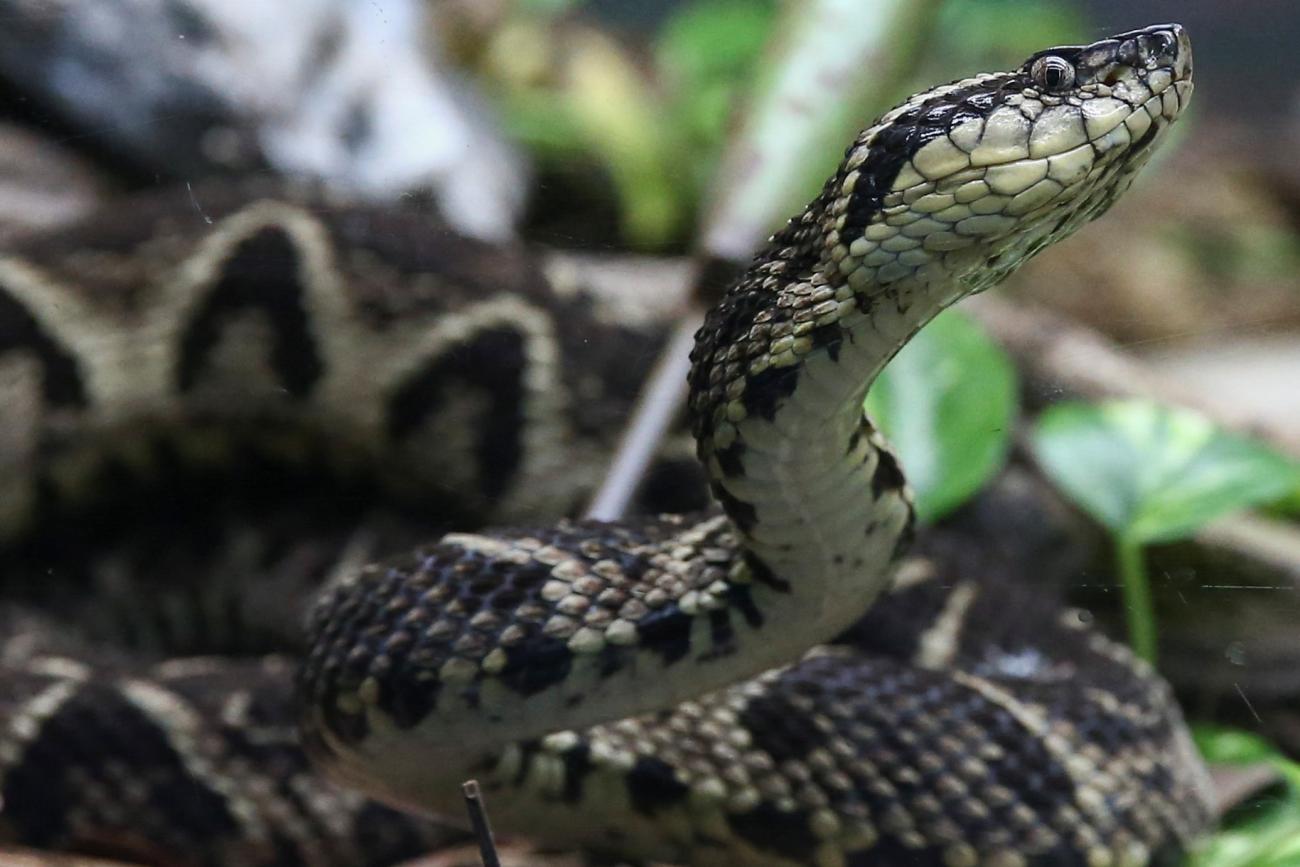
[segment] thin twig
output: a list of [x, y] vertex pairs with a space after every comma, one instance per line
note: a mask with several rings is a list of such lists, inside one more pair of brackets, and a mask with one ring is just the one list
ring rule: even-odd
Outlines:
[[1215, 814], [1221, 818], [1228, 812], [1261, 795], [1265, 790], [1283, 783], [1284, 779], [1276, 768], [1266, 763], [1260, 762], [1247, 765], [1211, 764], [1209, 768], [1212, 782]]
[[637, 405], [620, 441], [615, 457], [587, 511], [587, 518], [609, 521], [616, 520], [624, 515], [637, 489], [685, 398], [685, 382], [690, 363], [689, 357], [694, 335], [704, 317], [694, 309], [681, 317], [642, 391]]
[[472, 828], [477, 840], [483, 867], [502, 867], [496, 848], [490, 824], [477, 780], [470, 780], [462, 783], [462, 791]]
[[761, 89], [723, 154], [714, 184], [707, 197], [697, 251], [702, 264], [692, 296], [694, 308], [684, 313], [641, 396], [622, 438], [612, 465], [586, 514], [590, 518], [612, 521], [622, 516], [684, 400], [691, 336], [716, 298], [709, 296], [731, 281], [719, 281], [715, 266], [743, 267], [771, 230], [818, 188], [815, 181], [831, 170], [838, 149], [824, 147], [825, 142], [846, 140], [860, 122], [885, 104], [893, 89], [915, 69], [942, 5], [940, 0], [885, 0], [869, 5], [853, 0], [811, 0], [793, 5], [779, 24], [765, 66], [775, 72]]

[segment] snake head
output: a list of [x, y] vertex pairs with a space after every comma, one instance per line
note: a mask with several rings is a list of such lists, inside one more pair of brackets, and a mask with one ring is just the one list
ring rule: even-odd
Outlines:
[[1066, 46], [1038, 52], [1025, 62], [1020, 71], [1045, 93], [1069, 95], [1075, 88], [1096, 95], [1107, 89], [1115, 96], [1134, 105], [1145, 101], [1154, 93], [1163, 91], [1176, 81], [1190, 83], [1192, 71], [1191, 44], [1184, 28], [1176, 23], [1149, 27], [1122, 34], [1085, 46]]
[[923, 92], [888, 113], [859, 136], [813, 209], [819, 226], [821, 268], [833, 283], [844, 279], [861, 294], [877, 294], [882, 286], [912, 282], [953, 285], [955, 297], [993, 286], [1030, 257], [1105, 212], [1124, 191], [1186, 105], [1192, 90], [1191, 44], [1183, 27], [1170, 23], [1128, 32], [1089, 45], [1055, 47], [1034, 54], [1015, 70], [980, 75]]
[[[871, 317], [876, 341], [897, 348], [944, 306], [995, 285], [1030, 258], [1106, 211], [1127, 189], [1188, 103], [1192, 90], [1191, 44], [1182, 26], [1170, 23], [1125, 33], [1086, 46], [1062, 46], [1038, 52], [1013, 70], [981, 74], [918, 93], [858, 134], [819, 196], [775, 235], [749, 271], [709, 314], [693, 353], [691, 413], [705, 460], [735, 461], [714, 451], [735, 453], [734, 421], [754, 413], [770, 418], [795, 387], [794, 365], [810, 352], [837, 353], [856, 316]], [[853, 387], [863, 390], [879, 367], [864, 367]]]

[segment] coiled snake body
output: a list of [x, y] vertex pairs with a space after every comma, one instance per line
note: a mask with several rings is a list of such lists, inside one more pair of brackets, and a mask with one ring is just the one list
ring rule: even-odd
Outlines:
[[[1038, 54], [1014, 72], [981, 75], [915, 96], [859, 135], [819, 197], [783, 230], [707, 318], [693, 353], [690, 407], [699, 454], [722, 510], [615, 524], [568, 522], [550, 528], [450, 533], [407, 554], [357, 569], [347, 550], [313, 612], [298, 684], [302, 736], [309, 753], [336, 778], [395, 804], [456, 816], [459, 781], [477, 775], [489, 788], [499, 824], [563, 845], [690, 863], [778, 865], [1124, 865], [1174, 858], [1208, 821], [1204, 780], [1166, 686], [1142, 663], [1033, 594], [920, 568], [894, 569], [912, 527], [910, 499], [897, 463], [860, 409], [868, 382], [907, 339], [945, 306], [994, 284], [1025, 260], [1105, 211], [1129, 184], [1191, 95], [1190, 47], [1181, 28], [1171, 24]], [[371, 297], [380, 326], [337, 304], [339, 292], [310, 293], [263, 319], [238, 319], [276, 288], [253, 275], [222, 294], [176, 291], [158, 314], [129, 303], [137, 339], [107, 344], [77, 306], [59, 309], [26, 269], [6, 271], [34, 325], [20, 335], [43, 365], [43, 402], [54, 407], [99, 405], [103, 431], [150, 403], [148, 374], [161, 369], [192, 393], [189, 411], [163, 421], [200, 456], [207, 428], [235, 429], [260, 455], [291, 453], [303, 418], [349, 445], [330, 465], [352, 467], [376, 437], [425, 430], [386, 470], [394, 488], [463, 469], [453, 461], [429, 471], [423, 449], [453, 435], [421, 407], [451, 398], [446, 365], [429, 362], [429, 326], [420, 314]], [[255, 830], [257, 842], [205, 848], [197, 864], [275, 850], [322, 863], [340, 853], [308, 839], [365, 811], [316, 810], [306, 772], [278, 752], [292, 782], [248, 786], [249, 761], [227, 760], [219, 737], [246, 737], [261, 703], [171, 699], [202, 666], [178, 664], [150, 676], [130, 675], [108, 697], [170, 729], [171, 758], [228, 795], [229, 824]], [[58, 843], [77, 834], [14, 807], [42, 766], [23, 763], [93, 675], [74, 650], [23, 653], [27, 691], [0, 743], [7, 821], [29, 840]], [[293, 398], [285, 418], [242, 412], [241, 380], [280, 382]], [[72, 358], [112, 355], [82, 393], [54, 386], [63, 346]], [[535, 426], [542, 410], [525, 392], [465, 414]], [[16, 525], [78, 479], [72, 458], [12, 511]], [[260, 348], [269, 322], [274, 352], [253, 354], [274, 376], [254, 376], [237, 354], [213, 352], [226, 329]], [[150, 360], [149, 349], [177, 321], [190, 356]], [[513, 494], [522, 497], [561, 467], [539, 468]], [[203, 702], [228, 726], [217, 738], [203, 727]], [[180, 285], [212, 287], [212, 275], [192, 266]], [[486, 316], [519, 317], [520, 295]], [[408, 831], [387, 812], [388, 842]], [[81, 826], [99, 821], [94, 809], [81, 808]], [[462, 364], [450, 381], [481, 374]], [[365, 400], [370, 380], [386, 401]], [[245, 243], [269, 243], [243, 226]], [[508, 349], [534, 355], [550, 343]], [[516, 462], [544, 450], [514, 449]]]

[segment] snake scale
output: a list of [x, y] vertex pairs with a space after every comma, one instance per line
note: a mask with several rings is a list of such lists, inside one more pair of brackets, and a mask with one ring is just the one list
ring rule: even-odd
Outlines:
[[[520, 529], [475, 528], [569, 510], [590, 482], [573, 455], [604, 454], [634, 385], [626, 379], [660, 338], [610, 321], [586, 295], [545, 285], [529, 260], [455, 239], [398, 213], [253, 198], [180, 215], [162, 208], [30, 243], [0, 260], [0, 390], [13, 415], [4, 432], [5, 593], [25, 603], [5, 609], [0, 676], [0, 839], [167, 864], [384, 864], [434, 845], [451, 833], [380, 804], [457, 816], [460, 780], [482, 779], [498, 824], [564, 847], [697, 864], [996, 867], [1173, 863], [1209, 822], [1207, 783], [1167, 687], [1152, 670], [1045, 596], [985, 565], [903, 557], [914, 519], [899, 464], [860, 409], [867, 384], [905, 341], [946, 305], [993, 285], [1028, 258], [1103, 213], [1127, 187], [1191, 96], [1191, 47], [1181, 27], [1166, 25], [1039, 53], [1014, 71], [981, 75], [918, 94], [860, 133], [820, 195], [779, 233], [707, 317], [692, 358], [690, 413], [700, 461], [721, 507], [614, 523], [571, 521]], [[302, 645], [266, 612], [290, 610], [321, 583]], [[275, 645], [302, 648], [294, 698], [288, 659], [259, 656]], [[297, 737], [314, 761], [348, 790], [324, 784], [308, 766]], [[243, 659], [165, 655], [218, 647]], [[122, 650], [104, 644], [112, 629], [128, 634]]]

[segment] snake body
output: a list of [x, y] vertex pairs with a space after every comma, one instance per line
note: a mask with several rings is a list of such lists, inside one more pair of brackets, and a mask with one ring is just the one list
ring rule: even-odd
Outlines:
[[[1190, 94], [1190, 47], [1183, 29], [1173, 24], [1040, 53], [1012, 72], [977, 76], [915, 96], [859, 135], [817, 199], [782, 231], [705, 319], [692, 356], [690, 407], [699, 456], [723, 511], [622, 524], [571, 523], [552, 528], [454, 535], [353, 575], [325, 594], [312, 617], [312, 648], [301, 675], [306, 745], [334, 775], [394, 803], [449, 812], [461, 778], [489, 778], [495, 806], [514, 827], [590, 846], [692, 864], [1140, 864], [1180, 848], [1204, 821], [1204, 788], [1174, 710], [1150, 691], [1130, 705], [1085, 680], [1081, 662], [990, 649], [965, 658], [940, 618], [907, 667], [845, 646], [808, 651], [849, 631], [889, 583], [912, 524], [911, 499], [896, 461], [861, 409], [868, 384], [900, 346], [942, 308], [998, 282], [1026, 259], [1105, 212], [1126, 189]], [[1110, 680], [1151, 683], [1151, 671], [1093, 635], [1082, 639]], [[955, 588], [947, 599], [953, 617], [973, 600]]]
[[[229, 208], [207, 201], [189, 241], [158, 241], [142, 257], [138, 227], [100, 226], [95, 239], [63, 235], [0, 261], [4, 404], [21, 408], [4, 464], [5, 587], [73, 615], [95, 641], [100, 614], [84, 582], [123, 594], [120, 574], [155, 576], [131, 591], [162, 596], [161, 614], [133, 630], [139, 653], [120, 657], [10, 615], [0, 715], [0, 837], [52, 848], [123, 852], [152, 863], [383, 863], [437, 841], [438, 829], [326, 785], [310, 773], [292, 735], [285, 662], [151, 659], [206, 629], [248, 654], [250, 611], [171, 585], [182, 572], [245, 589], [291, 600], [321, 581], [296, 689], [302, 744], [330, 775], [392, 804], [457, 816], [460, 781], [482, 778], [500, 826], [595, 851], [704, 864], [996, 867], [1147, 864], [1176, 857], [1209, 821], [1205, 780], [1166, 685], [1143, 663], [989, 564], [900, 559], [912, 528], [911, 500], [896, 460], [860, 409], [868, 382], [909, 337], [945, 306], [994, 284], [1025, 260], [1105, 211], [1129, 184], [1190, 96], [1190, 45], [1174, 24], [1039, 53], [1013, 72], [980, 75], [917, 95], [859, 134], [820, 196], [782, 231], [706, 319], [693, 354], [690, 406], [699, 457], [722, 509], [612, 524], [574, 521], [530, 529], [464, 530], [362, 566], [430, 529], [564, 510], [590, 481], [572, 470], [563, 446], [600, 452], [613, 431], [607, 406], [627, 407], [619, 351], [649, 355], [654, 343], [598, 321], [588, 300], [549, 292], [525, 275], [532, 265], [477, 247], [476, 268], [457, 269], [462, 243], [411, 235], [419, 224], [374, 211], [313, 212], [273, 200]], [[241, 558], [238, 532], [189, 540], [121, 529], [137, 518], [99, 496], [147, 474], [185, 477], [187, 492], [149, 516], [170, 531], [178, 507], [277, 542]], [[32, 581], [32, 550], [114, 566], [71, 581]], [[214, 475], [246, 492], [235, 502], [209, 495]], [[153, 227], [158, 238], [179, 238], [174, 214]]]
[[[292, 706], [292, 655], [302, 652], [301, 620], [308, 597], [333, 574], [459, 526], [574, 510], [594, 484], [639, 386], [635, 365], [613, 361], [655, 357], [664, 327], [579, 288], [565, 269], [514, 249], [468, 241], [418, 213], [326, 201], [316, 193], [255, 185], [148, 193], [72, 229], [25, 241], [0, 254], [0, 404], [6, 408], [0, 468], [0, 842], [113, 856], [148, 864], [387, 864], [432, 848], [450, 834], [323, 783], [299, 748]], [[660, 508], [701, 506], [704, 492], [686, 454], [660, 462], [664, 483], [646, 501]]]

